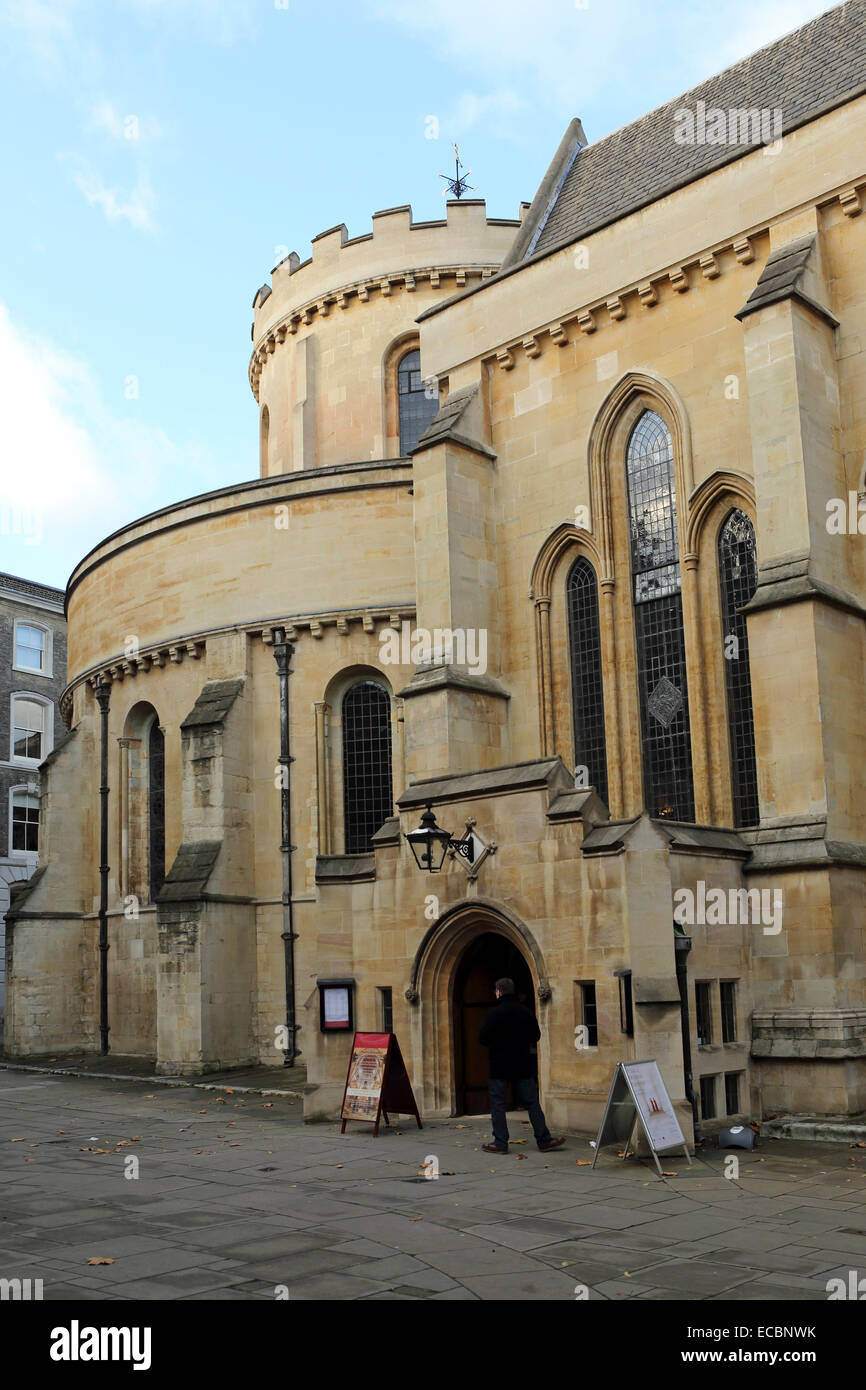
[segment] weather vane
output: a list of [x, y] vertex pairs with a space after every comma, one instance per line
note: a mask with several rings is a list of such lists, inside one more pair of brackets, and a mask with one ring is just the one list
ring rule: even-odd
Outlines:
[[449, 193], [459, 200], [466, 190], [474, 191], [473, 187], [467, 183], [468, 176], [472, 173], [471, 169], [467, 169], [465, 174], [461, 174], [462, 164], [459, 158], [458, 146], [454, 143], [453, 147], [455, 158], [455, 174], [454, 178], [440, 173], [440, 177], [446, 180], [446, 187], [443, 191], [443, 196], [447, 197]]

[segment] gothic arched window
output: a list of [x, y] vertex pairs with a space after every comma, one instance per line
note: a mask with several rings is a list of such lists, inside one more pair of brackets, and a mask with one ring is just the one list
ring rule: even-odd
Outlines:
[[754, 727], [747, 626], [742, 609], [754, 595], [757, 585], [757, 561], [755, 535], [751, 522], [743, 511], [735, 509], [728, 516], [720, 532], [718, 545], [730, 746], [734, 825], [738, 827], [759, 824], [759, 810]]
[[596, 575], [590, 562], [581, 556], [575, 562], [568, 575], [566, 587], [571, 677], [575, 767], [588, 769], [588, 783], [594, 787], [603, 801], [607, 802], [608, 794], [598, 588]]
[[344, 696], [342, 714], [344, 822], [345, 832], [345, 853], [369, 853], [372, 837], [393, 812], [391, 741], [391, 707], [389, 694], [383, 686], [371, 680], [363, 680], [350, 688]]
[[165, 877], [165, 788], [164, 765], [164, 736], [158, 722], [158, 718], [154, 717], [148, 733], [148, 793], [149, 878], [150, 900], [155, 900], [163, 885]]
[[400, 360], [397, 369], [397, 390], [399, 425], [400, 453], [403, 457], [418, 441], [423, 433], [432, 422], [439, 410], [438, 392], [432, 391], [432, 397], [428, 396], [420, 370], [420, 350], [416, 348], [406, 353]]
[[695, 816], [678, 541], [676, 492], [672, 438], [666, 424], [654, 411], [645, 410], [633, 430], [627, 447], [627, 475], [638, 682], [642, 739], [644, 792], [649, 815], [690, 822]]

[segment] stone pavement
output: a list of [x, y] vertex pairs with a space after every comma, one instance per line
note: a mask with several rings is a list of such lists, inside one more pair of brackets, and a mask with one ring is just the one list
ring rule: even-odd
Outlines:
[[[407, 1119], [373, 1139], [370, 1128], [354, 1125], [341, 1137], [338, 1124], [303, 1125], [297, 1098], [168, 1087], [0, 1069], [0, 1279], [42, 1279], [45, 1300], [272, 1300], [281, 1285], [292, 1299], [574, 1300], [576, 1285], [588, 1287], [590, 1300], [826, 1301], [829, 1278], [866, 1277], [866, 1148], [772, 1140], [753, 1152], [706, 1150], [689, 1170], [683, 1158], [664, 1160], [664, 1180], [648, 1165], [605, 1151], [593, 1173], [588, 1138], [573, 1137], [559, 1153], [541, 1155], [519, 1113], [510, 1118], [514, 1144], [507, 1158], [482, 1153], [490, 1129], [485, 1117], [429, 1122], [421, 1132]], [[417, 1176], [427, 1155], [437, 1156], [441, 1177], [431, 1182]], [[739, 1158], [739, 1178], [723, 1177], [728, 1156]]]

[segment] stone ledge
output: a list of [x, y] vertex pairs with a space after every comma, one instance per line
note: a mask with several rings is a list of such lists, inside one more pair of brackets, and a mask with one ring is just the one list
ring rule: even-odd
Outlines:
[[392, 816], [384, 821], [382, 826], [371, 838], [371, 843], [377, 848], [400, 843], [400, 821], [399, 816]]
[[202, 901], [204, 891], [216, 862], [221, 847], [222, 841], [205, 841], [182, 843], [156, 901], [161, 904], [184, 901]]
[[453, 802], [506, 793], [513, 793], [544, 788], [565, 790], [573, 785], [573, 779], [566, 770], [559, 755], [551, 758], [504, 766], [475, 773], [454, 774], [413, 783], [399, 798], [397, 804], [402, 811], [425, 806], [427, 802]]
[[457, 667], [444, 663], [430, 666], [419, 666], [408, 684], [396, 693], [399, 698], [409, 698], [441, 689], [459, 689], [507, 700], [511, 698], [510, 693], [500, 682], [486, 675], [474, 675]]
[[206, 682], [195, 702], [192, 710], [181, 723], [180, 730], [196, 727], [215, 725], [222, 723], [243, 688], [243, 679]]
[[866, 1056], [866, 1008], [758, 1011], [753, 1013], [751, 1056], [767, 1058], [807, 1058], [831, 1060]]
[[784, 557], [759, 567], [757, 588], [753, 597], [741, 611], [748, 613], [792, 603], [814, 600], [824, 601], [862, 618], [866, 617], [866, 606], [855, 595], [815, 577], [810, 571], [809, 555], [794, 555]]
[[317, 883], [338, 882], [351, 882], [376, 879], [375, 854], [352, 854], [350, 855], [337, 855], [317, 856], [315, 875]]

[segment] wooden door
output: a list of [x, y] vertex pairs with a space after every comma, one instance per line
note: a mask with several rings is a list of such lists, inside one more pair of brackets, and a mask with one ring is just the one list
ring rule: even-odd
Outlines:
[[514, 980], [517, 997], [535, 1013], [534, 993], [530, 971], [520, 952], [504, 937], [496, 933], [485, 933], [469, 946], [456, 974], [454, 994], [454, 1035], [457, 1113], [480, 1114], [487, 1112], [489, 1107], [488, 1089], [489, 1063], [488, 1049], [479, 1043], [478, 1035], [487, 1013], [495, 1006], [495, 981], [506, 976]]

